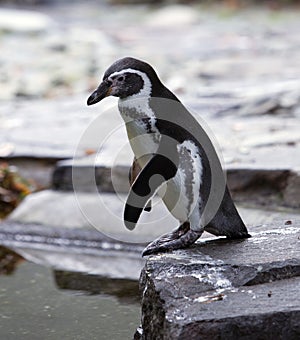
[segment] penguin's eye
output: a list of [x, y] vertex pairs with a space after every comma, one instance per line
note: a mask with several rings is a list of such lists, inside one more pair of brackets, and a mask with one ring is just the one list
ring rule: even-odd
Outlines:
[[125, 77], [122, 75], [118, 77], [117, 80], [121, 82], [124, 81]]

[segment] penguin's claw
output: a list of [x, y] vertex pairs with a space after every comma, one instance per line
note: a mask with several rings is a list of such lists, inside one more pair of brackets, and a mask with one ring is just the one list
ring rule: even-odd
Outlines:
[[[189, 229], [184, 233], [182, 233], [183, 229], [179, 230], [183, 225], [178, 228], [178, 229], [171, 233], [165, 235], [149, 244], [143, 251], [142, 256], [146, 256], [159, 253], [177, 249], [185, 248], [189, 246], [195, 242], [201, 235], [202, 231], [197, 232]], [[177, 236], [170, 239], [170, 235]]]
[[168, 249], [165, 249], [165, 245], [174, 240], [178, 239], [182, 236], [189, 231], [190, 225], [188, 222], [185, 222], [176, 229], [173, 231], [169, 233], [167, 233], [158, 238], [149, 244], [144, 250], [142, 254], [142, 256], [144, 256], [163, 251], [165, 251]]

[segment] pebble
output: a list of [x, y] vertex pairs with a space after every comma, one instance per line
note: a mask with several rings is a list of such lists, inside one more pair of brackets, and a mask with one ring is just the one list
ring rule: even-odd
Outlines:
[[189, 6], [179, 5], [168, 5], [170, 6], [163, 7], [159, 9], [152, 12], [148, 17], [147, 21], [147, 25], [157, 28], [158, 27], [174, 27], [172, 26], [178, 27], [182, 25], [190, 25], [194, 23], [198, 20], [198, 16], [195, 10]]
[[10, 156], [13, 152], [15, 148], [14, 145], [15, 144], [9, 143], [0, 143], [0, 157], [4, 157], [3, 158]]
[[31, 11], [26, 10], [6, 9], [0, 9], [0, 31], [8, 32], [13, 33], [39, 33], [47, 31], [54, 24], [53, 20], [49, 17], [47, 15]]

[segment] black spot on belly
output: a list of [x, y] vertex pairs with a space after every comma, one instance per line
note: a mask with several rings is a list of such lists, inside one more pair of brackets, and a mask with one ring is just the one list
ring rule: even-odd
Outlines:
[[151, 122], [150, 118], [146, 118], [148, 119], [144, 119], [144, 121], [146, 128], [147, 133], [151, 133], [155, 132], [153, 131]]

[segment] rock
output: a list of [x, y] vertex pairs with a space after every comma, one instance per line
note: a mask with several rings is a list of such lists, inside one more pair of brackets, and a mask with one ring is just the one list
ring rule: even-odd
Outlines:
[[[64, 99], [27, 101], [23, 100], [9, 102], [2, 107], [1, 116], [3, 123], [0, 127], [0, 143], [3, 147], [3, 155], [12, 158], [23, 157], [49, 159], [51, 158], [56, 160], [74, 157], [75, 150], [77, 157], [86, 155], [86, 150], [92, 149], [97, 150], [101, 144], [101, 138], [96, 136], [97, 131], [88, 130], [91, 123], [97, 116], [100, 112], [106, 112], [106, 108], [112, 104], [109, 100], [103, 105], [103, 111], [97, 107], [87, 108], [86, 103], [87, 94]], [[108, 122], [102, 124], [103, 133], [108, 133], [118, 126], [120, 119], [118, 113], [112, 114]], [[77, 148], [77, 146], [84, 131], [89, 134]], [[99, 127], [100, 117], [94, 125], [95, 129]], [[102, 139], [108, 137], [105, 134]]]
[[53, 21], [47, 16], [43, 14], [31, 11], [24, 10], [8, 9], [0, 9], [0, 31], [8, 32], [27, 33], [39, 33], [47, 31], [53, 25]]
[[[248, 169], [233, 169], [229, 168], [227, 175], [227, 183], [235, 200], [239, 202], [252, 202], [257, 205], [264, 206], [283, 206], [293, 207], [284, 197], [286, 190], [288, 190], [288, 182], [295, 174], [291, 171], [287, 170], [255, 169], [256, 168]], [[294, 200], [292, 204], [296, 204]]]
[[108, 0], [108, 2], [114, 5], [127, 5], [140, 4], [144, 4], [148, 3], [150, 4], [157, 3], [161, 3], [165, 1], [163, 0]]
[[[53, 170], [56, 164], [56, 159], [50, 158], [37, 158], [23, 157], [25, 158], [19, 157], [14, 158], [5, 157], [6, 161], [11, 165], [16, 167], [20, 175], [24, 178], [28, 180], [38, 190], [45, 189], [51, 187], [52, 183]], [[1, 156], [0, 161], [1, 163]]]
[[116, 241], [109, 238], [94, 229], [88, 228], [84, 229], [60, 227], [54, 228], [50, 226], [29, 224], [16, 223], [12, 221], [6, 221], [1, 223], [0, 228], [0, 244], [13, 250], [29, 261], [62, 271], [66, 271], [86, 273], [114, 279], [127, 279], [137, 281], [144, 262], [141, 256], [142, 246]]
[[[85, 102], [88, 95], [80, 95], [58, 100], [47, 100], [21, 101], [6, 103], [0, 117], [0, 156], [20, 165], [21, 172], [24, 164], [24, 174], [31, 176], [31, 169], [38, 165], [35, 178], [43, 186], [47, 185], [52, 167], [56, 160], [75, 157], [75, 161], [70, 160], [58, 163], [54, 173], [53, 188], [60, 190], [73, 190], [74, 184], [78, 190], [93, 191], [94, 181], [101, 191], [128, 193], [128, 172], [133, 156], [128, 144], [124, 126], [119, 114], [115, 98], [108, 98], [100, 106], [86, 107]], [[284, 125], [281, 117], [242, 117], [234, 115], [228, 115], [223, 119], [213, 115], [201, 115], [207, 109], [207, 102], [198, 104], [192, 109], [195, 116], [206, 128], [218, 150], [218, 140], [223, 152], [226, 163], [223, 168], [227, 169], [229, 186], [235, 193], [235, 198], [241, 201], [250, 199], [259, 204], [277, 204], [297, 207], [297, 196], [293, 200], [288, 198], [293, 186], [288, 188], [289, 194], [285, 195], [289, 176], [297, 177], [299, 165], [299, 139], [297, 133], [299, 126], [297, 117], [284, 118]], [[88, 157], [83, 157], [91, 153], [95, 153]], [[212, 96], [211, 101], [216, 100]], [[47, 164], [43, 166], [45, 159]], [[210, 131], [214, 132], [215, 136]]]
[[164, 7], [155, 11], [149, 15], [147, 20], [147, 24], [152, 27], [163, 27], [168, 28], [171, 26], [175, 26], [190, 25], [196, 22], [198, 18], [197, 12], [192, 7], [181, 5], [170, 5], [165, 7]]
[[126, 196], [99, 192], [96, 189], [92, 192], [66, 192], [47, 190], [32, 194], [26, 197], [22, 204], [9, 216], [8, 221], [22, 225], [35, 224], [44, 226], [55, 233], [60, 228], [66, 228], [72, 230], [96, 230], [114, 240], [118, 240], [124, 242], [131, 242], [132, 244], [149, 242], [161, 235], [161, 234], [169, 232], [176, 227], [178, 223], [169, 213], [160, 200], [154, 200], [151, 214], [146, 213], [142, 214], [139, 225], [132, 232], [126, 229], [123, 222], [123, 212]]
[[46, 97], [49, 92], [50, 85], [50, 81], [49, 77], [45, 74], [35, 71], [33, 71], [30, 75], [28, 74], [23, 76], [23, 77], [20, 81], [17, 88], [16, 88], [14, 93], [15, 97], [22, 98], [30, 99]]
[[276, 112], [280, 110], [280, 105], [277, 97], [266, 97], [264, 98], [260, 98], [253, 103], [250, 103], [242, 108], [240, 114], [247, 115], [257, 115], [270, 114]]
[[299, 106], [300, 102], [300, 91], [298, 90], [294, 90], [296, 91], [293, 91], [286, 93], [283, 94], [280, 99], [280, 104], [282, 108], [290, 109], [295, 107]]
[[0, 144], [0, 158], [5, 158], [9, 156], [13, 153], [14, 149], [14, 145], [11, 143], [6, 143], [2, 142], [4, 143]]
[[285, 203], [285, 205], [296, 208], [299, 208], [300, 196], [300, 189], [299, 191], [300, 185], [300, 174], [299, 170], [298, 172], [295, 171], [289, 178], [285, 189], [283, 198]]
[[279, 169], [257, 169], [255, 165], [253, 166], [247, 165], [245, 169], [235, 167], [231, 168], [228, 168], [227, 178], [227, 182], [233, 196], [236, 201], [258, 204], [262, 206], [276, 207], [281, 206], [292, 208], [299, 208], [299, 171], [295, 170]]
[[[295, 299], [300, 286], [300, 281], [298, 277], [297, 279], [284, 280], [262, 285], [258, 285], [250, 289], [240, 289], [235, 292], [230, 292], [227, 294], [221, 294], [208, 293], [208, 295], [197, 298], [186, 307], [183, 314], [178, 311], [186, 306], [186, 302], [182, 301], [181, 305], [174, 306], [171, 312], [166, 315], [167, 321], [165, 325], [166, 332], [162, 331], [162, 336], [147, 337], [147, 339], [163, 339], [166, 335], [171, 339], [207, 339], [239, 339], [244, 338], [269, 339], [272, 334], [279, 339], [297, 339], [300, 331], [298, 320], [300, 315], [299, 306], [299, 299]], [[271, 293], [271, 298], [267, 295]]]
[[300, 315], [298, 290], [300, 286], [300, 251], [299, 244], [300, 226], [299, 221], [290, 226], [264, 226], [251, 233], [253, 237], [245, 241], [237, 241], [229, 242], [225, 240], [203, 241], [189, 249], [176, 251], [167, 254], [152, 256], [148, 259], [142, 273], [140, 283], [143, 294], [142, 305], [142, 322], [143, 332], [142, 339], [210, 339], [228, 338], [235, 339], [251, 334], [252, 338], [269, 339], [270, 334], [276, 334], [276, 337], [284, 339], [296, 339], [300, 331], [299, 324], [296, 320]]
[[[262, 151], [261, 163], [255, 164], [245, 163], [244, 168], [231, 163], [227, 167], [227, 183], [235, 199], [240, 202], [250, 202], [265, 206], [285, 206], [295, 208], [299, 207], [298, 192], [297, 187], [289, 183], [297, 182], [300, 177], [297, 171], [290, 171], [286, 164], [282, 164], [282, 168], [277, 168], [277, 161], [273, 162], [266, 159]], [[127, 194], [129, 189], [128, 173], [129, 173], [128, 159], [132, 157], [129, 151], [124, 158], [118, 158], [118, 162], [105, 161], [105, 157], [98, 157], [94, 155], [74, 160], [67, 160], [58, 162], [54, 170], [53, 179], [53, 187], [55, 190], [68, 191], [72, 191], [75, 186], [76, 191], [92, 192], [96, 189], [103, 192]], [[291, 155], [286, 153], [284, 158], [292, 160]], [[109, 146], [107, 150], [112, 155], [114, 150]], [[259, 164], [263, 165], [259, 169]], [[265, 163], [267, 160], [269, 164]], [[258, 155], [255, 156], [259, 159]]]
[[[99, 155], [93, 154], [89, 156], [80, 158], [76, 158], [72, 160], [64, 160], [57, 163], [53, 175], [52, 187], [56, 190], [65, 191], [73, 191], [75, 186], [76, 191], [93, 192], [96, 186], [99, 191], [105, 192], [128, 193], [129, 189], [129, 171], [128, 160], [132, 158], [133, 159], [131, 152], [127, 152], [124, 160], [116, 154], [117, 162], [107, 160], [103, 152]], [[112, 156], [112, 145], [107, 148]]]
[[44, 191], [38, 192], [26, 197], [22, 203], [8, 218], [10, 221], [17, 222], [24, 224], [29, 224], [48, 225], [56, 228], [63, 227], [73, 229], [77, 228], [84, 229], [92, 229], [87, 221], [77, 208], [77, 203], [74, 194], [69, 195], [67, 194], [62, 194], [58, 192], [53, 192], [45, 189]]
[[[32, 99], [37, 98], [50, 98], [89, 91], [97, 84], [101, 70], [110, 62], [115, 51], [114, 43], [106, 33], [90, 28], [77, 27], [76, 25], [66, 27], [64, 22], [64, 27], [52, 24], [43, 34], [18, 34], [14, 32], [4, 35], [1, 40], [2, 48], [3, 52], [1, 56], [0, 73], [0, 99], [5, 100], [20, 98]], [[19, 46], [23, 46], [22, 53], [17, 53]], [[101, 58], [97, 58], [98, 50], [101, 51]]]

